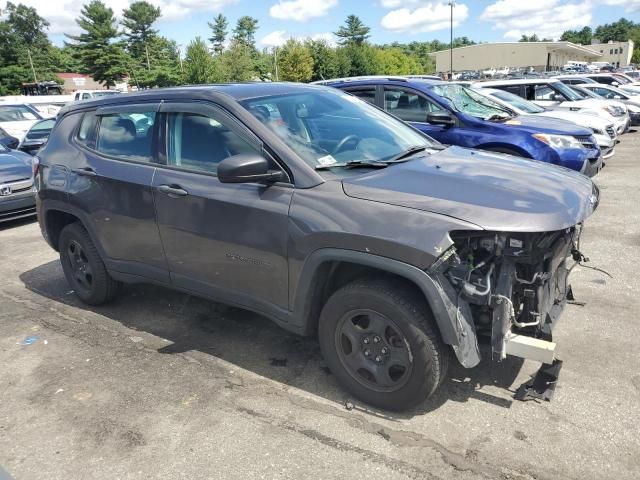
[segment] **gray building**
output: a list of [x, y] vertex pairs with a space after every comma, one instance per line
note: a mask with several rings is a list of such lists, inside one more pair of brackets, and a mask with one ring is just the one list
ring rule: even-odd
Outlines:
[[[504, 67], [517, 68], [523, 68], [532, 67], [539, 71], [559, 69], [569, 61], [580, 61], [587, 62], [608, 61], [608, 57], [603, 60], [605, 48], [600, 45], [593, 45], [585, 46], [564, 41], [556, 42], [511, 42], [485, 43], [457, 48], [453, 49], [453, 71], [472, 70], [484, 70], [493, 68], [500, 69]], [[429, 54], [436, 62], [436, 71], [445, 72], [451, 70], [449, 49]], [[627, 47], [619, 47], [631, 52], [632, 48]], [[628, 59], [622, 66], [627, 65], [630, 58], [630, 52]], [[608, 52], [610, 44], [605, 44]], [[624, 41], [622, 45], [630, 43]]]

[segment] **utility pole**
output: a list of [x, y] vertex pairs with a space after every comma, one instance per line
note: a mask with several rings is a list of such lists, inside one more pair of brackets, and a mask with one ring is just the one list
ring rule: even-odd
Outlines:
[[277, 46], [274, 46], [274, 52], [275, 70], [275, 79], [276, 83], [279, 79], [278, 72], [277, 49]]
[[451, 1], [447, 3], [450, 7], [450, 66], [449, 81], [453, 81], [453, 10], [455, 5], [455, 1]]
[[183, 73], [183, 62], [181, 54], [181, 47], [179, 44], [177, 47], [177, 52], [179, 59], [181, 73]]
[[147, 43], [145, 41], [145, 52], [146, 56], [147, 70], [150, 70], [150, 65], [149, 52]]
[[35, 84], [36, 83], [38, 82], [35, 70], [32, 59], [30, 51], [31, 50], [27, 48], [29, 63], [30, 61], [30, 65], [33, 75]]

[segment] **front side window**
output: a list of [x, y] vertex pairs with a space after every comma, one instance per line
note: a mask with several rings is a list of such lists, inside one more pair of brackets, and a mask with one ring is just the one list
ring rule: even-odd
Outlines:
[[47, 119], [33, 125], [25, 137], [25, 139], [30, 140], [36, 140], [46, 138], [48, 137], [55, 124], [55, 119]]
[[0, 122], [24, 121], [27, 120], [38, 120], [42, 118], [37, 112], [30, 108], [25, 105], [8, 105], [4, 106], [0, 106]]
[[[216, 118], [192, 113], [170, 113], [168, 119], [167, 154], [167, 163], [171, 166], [210, 173], [216, 173], [218, 165], [222, 160], [231, 156], [246, 153], [255, 153], [260, 154], [261, 150], [260, 146], [250, 142], [228, 126], [229, 121], [220, 116]], [[268, 107], [264, 107], [260, 114], [266, 115], [270, 114]]]
[[511, 112], [497, 103], [478, 93], [472, 90], [457, 84], [444, 84], [431, 87], [434, 92], [448, 102], [454, 110], [461, 112], [474, 117], [487, 120], [491, 119], [508, 118], [512, 116]]
[[399, 118], [405, 121], [416, 122], [426, 122], [427, 113], [443, 109], [439, 106], [422, 96], [416, 93], [397, 88], [385, 88], [385, 109]]
[[255, 98], [241, 101], [242, 105], [298, 155], [312, 167], [323, 167], [337, 163], [355, 161], [385, 161], [413, 146], [429, 147], [437, 143], [395, 118], [360, 99], [336, 89], [319, 89], [313, 91]]
[[152, 162], [152, 157], [151, 144], [152, 146], [153, 125], [155, 121], [155, 112], [146, 112], [144, 113], [119, 113], [100, 116], [96, 150], [107, 155], [135, 161]]

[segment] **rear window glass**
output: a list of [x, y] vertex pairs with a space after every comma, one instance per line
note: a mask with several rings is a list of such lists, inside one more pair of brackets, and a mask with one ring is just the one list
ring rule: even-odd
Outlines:
[[151, 146], [152, 142], [153, 127], [155, 120], [155, 112], [145, 112], [143, 113], [121, 113], [101, 116], [99, 124], [96, 150], [110, 156], [114, 156], [129, 160], [150, 162], [152, 158]]

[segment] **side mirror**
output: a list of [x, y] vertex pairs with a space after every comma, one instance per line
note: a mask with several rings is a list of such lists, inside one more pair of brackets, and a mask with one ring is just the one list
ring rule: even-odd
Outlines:
[[564, 102], [565, 100], [565, 99], [562, 95], [558, 94], [554, 94], [552, 97], [552, 100], [558, 102]]
[[268, 161], [262, 156], [258, 154], [239, 154], [226, 158], [220, 162], [217, 169], [217, 174], [218, 178], [221, 183], [242, 183], [265, 182], [271, 183], [276, 182], [282, 179], [283, 175], [282, 171], [270, 171]]
[[437, 125], [441, 125], [449, 127], [455, 125], [455, 119], [450, 112], [443, 110], [433, 112], [429, 112], [426, 119], [427, 123]]
[[622, 99], [622, 96], [618, 95], [614, 95], [613, 98], [616, 99]]

